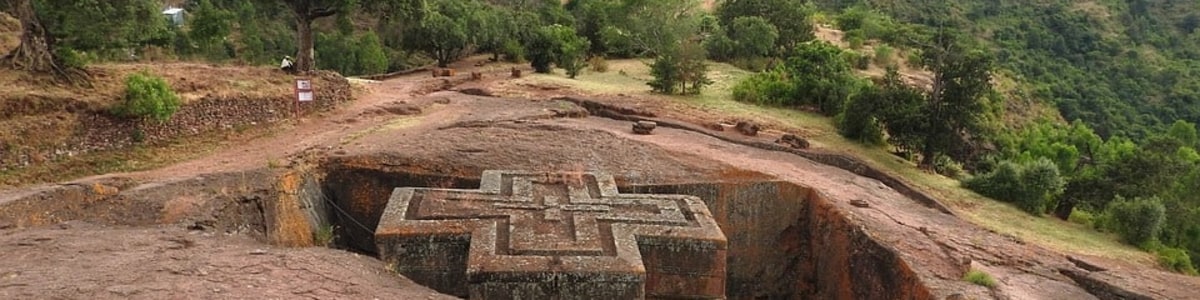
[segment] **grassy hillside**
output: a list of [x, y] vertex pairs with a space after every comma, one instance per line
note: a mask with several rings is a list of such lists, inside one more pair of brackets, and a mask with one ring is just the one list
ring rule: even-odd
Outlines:
[[[1200, 2], [1179, 0], [1091, 1], [1047, 0], [988, 1], [974, 0], [918, 1], [912, 0], [867, 0], [868, 7], [904, 22], [965, 29], [992, 47], [1001, 67], [1011, 72], [1015, 80], [1029, 86], [1034, 96], [1055, 105], [1067, 120], [1082, 119], [1103, 136], [1123, 136], [1139, 139], [1180, 119], [1195, 123], [1200, 121], [1200, 74], [1196, 71], [1200, 65], [1200, 34], [1195, 33], [1200, 24]], [[820, 7], [830, 11], [839, 11], [859, 1], [817, 0]]]
[[637, 60], [609, 60], [610, 71], [605, 73], [587, 72], [573, 80], [559, 74], [535, 74], [511, 83], [570, 87], [588, 92], [612, 95], [623, 94], [660, 100], [670, 107], [679, 107], [682, 114], [705, 112], [717, 117], [752, 118], [771, 125], [777, 129], [803, 133], [816, 147], [844, 153], [861, 158], [879, 168], [904, 179], [918, 188], [943, 200], [967, 220], [989, 229], [1067, 253], [1093, 255], [1154, 266], [1153, 256], [1132, 246], [1121, 244], [1113, 235], [1098, 232], [1086, 226], [1046, 217], [1031, 216], [1013, 206], [984, 197], [962, 187], [958, 180], [921, 171], [911, 162], [899, 159], [884, 148], [867, 146], [847, 140], [839, 135], [831, 119], [821, 115], [792, 109], [762, 106], [734, 101], [729, 88], [752, 73], [725, 64], [713, 62], [709, 75], [715, 83], [697, 96], [669, 96], [654, 94], [646, 84], [651, 78], [646, 62]]

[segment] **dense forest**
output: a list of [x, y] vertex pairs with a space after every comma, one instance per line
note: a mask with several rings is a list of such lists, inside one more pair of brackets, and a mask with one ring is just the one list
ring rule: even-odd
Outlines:
[[[17, 0], [0, 3], [0, 9], [22, 21], [22, 45], [0, 61], [15, 69], [56, 74], [59, 78], [87, 77], [85, 65], [98, 62], [188, 60], [254, 65], [278, 64], [283, 55], [295, 55], [299, 70], [330, 69], [349, 75], [384, 73], [432, 63], [444, 66], [471, 54], [486, 53], [496, 60], [528, 63], [538, 72], [549, 73], [561, 68], [570, 78], [608, 58], [642, 58], [649, 62], [653, 80], [647, 83], [656, 93], [697, 94], [709, 84], [708, 61], [726, 62], [757, 73], [733, 87], [732, 96], [739, 101], [816, 111], [831, 117], [844, 137], [891, 151], [926, 169], [961, 179], [965, 187], [1037, 215], [1048, 215], [1093, 226], [1158, 255], [1166, 267], [1193, 275], [1200, 254], [1200, 142], [1195, 124], [1200, 121], [1200, 32], [1200, 2], [1179, 0], [1017, 1], [948, 0], [934, 2], [905, 0], [724, 0], [709, 8], [700, 0], [363, 0], [182, 0], [189, 14], [185, 24], [170, 24], [160, 13], [165, 3], [159, 0]], [[1059, 117], [1012, 123], [1011, 116], [1025, 113], [1005, 104], [1011, 96], [992, 87], [999, 77], [1018, 82], [1030, 100], [1057, 108]], [[816, 39], [813, 29], [822, 22], [844, 31], [850, 50]], [[904, 81], [900, 69], [914, 69], [932, 74], [927, 86]], [[885, 76], [864, 79], [853, 71], [873, 64], [888, 69]], [[872, 51], [856, 49], [870, 43]]]

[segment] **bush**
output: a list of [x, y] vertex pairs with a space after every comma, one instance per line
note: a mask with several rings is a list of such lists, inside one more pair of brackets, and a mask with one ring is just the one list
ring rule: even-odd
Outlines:
[[1165, 207], [1157, 197], [1145, 198], [1136, 198], [1131, 200], [1119, 197], [1107, 206], [1106, 213], [1110, 219], [1106, 227], [1118, 234], [1124, 242], [1133, 245], [1140, 245], [1154, 241], [1161, 230], [1165, 217]]
[[357, 67], [356, 73], [361, 74], [378, 74], [386, 72], [390, 63], [388, 55], [379, 38], [374, 32], [368, 32], [359, 36], [354, 50], [357, 61]]
[[1077, 208], [1073, 210], [1068, 218], [1068, 221], [1074, 223], [1083, 225], [1091, 227], [1097, 223], [1097, 217], [1091, 213], [1085, 210]]
[[866, 40], [859, 34], [852, 34], [857, 32], [857, 31], [850, 33], [845, 36], [845, 38], [850, 48], [855, 50], [859, 49], [864, 45]]
[[978, 285], [990, 288], [997, 286], [995, 280], [988, 274], [980, 270], [972, 269], [965, 274], [963, 280]]
[[870, 87], [861, 92], [854, 95], [847, 102], [844, 109], [835, 119], [835, 123], [841, 135], [847, 138], [855, 140], [868, 145], [883, 145], [885, 141], [883, 126], [875, 115], [877, 102], [880, 101], [881, 95], [879, 89], [874, 87]]
[[1020, 178], [1021, 166], [1011, 161], [1003, 161], [990, 172], [970, 178], [963, 183], [966, 187], [985, 196], [992, 197], [1001, 200], [1006, 200], [1006, 195], [1014, 195], [1019, 193], [1020, 185]]
[[707, 52], [710, 59], [717, 61], [729, 61], [735, 57], [735, 53], [737, 46], [736, 42], [728, 37], [724, 31], [718, 31], [703, 41], [703, 45]]
[[934, 161], [934, 169], [938, 174], [957, 179], [962, 177], [965, 173], [962, 164], [945, 155], [937, 155]]
[[169, 120], [178, 109], [180, 105], [180, 99], [165, 81], [160, 77], [144, 72], [129, 75], [126, 79], [126, 93], [124, 102], [114, 107], [113, 112], [122, 116], [134, 118], [150, 118], [160, 121]]
[[55, 50], [56, 54], [61, 61], [63, 67], [79, 69], [85, 67], [90, 61], [95, 59], [89, 57], [78, 51], [65, 47], [60, 47]]
[[1157, 256], [1159, 261], [1162, 266], [1176, 272], [1194, 276], [1199, 274], [1198, 273], [1187, 252], [1182, 249], [1166, 247], [1163, 247], [1154, 251]]
[[1065, 185], [1065, 181], [1060, 174], [1057, 166], [1050, 160], [1043, 158], [1024, 165], [1021, 176], [1022, 198], [1016, 200], [1019, 207], [1028, 212], [1035, 215], [1041, 215], [1045, 210], [1046, 204], [1063, 191]]
[[1065, 183], [1053, 162], [1043, 157], [1033, 162], [1023, 165], [1019, 165], [1011, 161], [1001, 162], [992, 172], [970, 178], [963, 183], [966, 187], [990, 198], [1013, 203], [1023, 210], [1035, 215], [1041, 215], [1050, 199], [1061, 192]]
[[734, 99], [738, 101], [758, 104], [763, 105], [784, 105], [791, 98], [794, 93], [793, 86], [782, 77], [780, 73], [776, 72], [766, 72], [752, 75], [736, 84], [731, 91]]
[[606, 73], [609, 69], [608, 64], [605, 58], [601, 56], [595, 56], [588, 60], [588, 63], [591, 70], [598, 73]]
[[909, 51], [907, 56], [906, 63], [909, 67], [916, 68], [921, 68], [921, 53], [918, 51]]
[[890, 64], [892, 53], [893, 55], [894, 49], [886, 44], [880, 44], [874, 48], [874, 62], [879, 65], [884, 66]]
[[513, 63], [521, 63], [525, 62], [526, 58], [526, 53], [525, 49], [520, 42], [514, 39], [511, 39], [504, 42], [501, 47], [500, 52], [504, 58], [505, 61]]
[[741, 69], [750, 71], [755, 72], [760, 72], [768, 69], [772, 62], [772, 58], [768, 57], [751, 57], [749, 58], [736, 58], [730, 61], [730, 65], [731, 64]]

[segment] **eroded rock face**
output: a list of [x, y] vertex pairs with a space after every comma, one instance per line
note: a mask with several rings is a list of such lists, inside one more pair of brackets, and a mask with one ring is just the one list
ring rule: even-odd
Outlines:
[[377, 228], [376, 239], [381, 257], [399, 273], [443, 292], [479, 299], [553, 298], [558, 299], [627, 299], [684, 297], [702, 299], [722, 298], [725, 294], [726, 258], [726, 239], [703, 202], [693, 196], [619, 194], [611, 176], [591, 173], [553, 173], [485, 171], [480, 190], [428, 189], [400, 188], [395, 190]]
[[890, 249], [876, 242], [860, 228], [847, 220], [845, 216], [820, 194], [809, 188], [785, 182], [764, 181], [744, 183], [706, 183], [663, 185], [643, 185], [623, 187], [623, 191], [635, 193], [666, 193], [692, 195], [704, 199], [724, 233], [729, 237], [728, 266], [726, 293], [728, 299], [933, 299], [932, 295], [909, 266]]

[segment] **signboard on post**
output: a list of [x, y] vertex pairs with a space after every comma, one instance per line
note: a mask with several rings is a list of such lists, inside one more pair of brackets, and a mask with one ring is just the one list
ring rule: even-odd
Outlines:
[[295, 79], [295, 91], [297, 98], [297, 102], [305, 102], [314, 101], [315, 98], [312, 87], [311, 79], [304, 78], [300, 79]]
[[300, 104], [304, 102], [310, 102], [315, 100], [315, 95], [313, 91], [311, 79], [305, 78], [297, 78], [295, 81], [294, 87], [296, 99], [296, 116], [299, 117], [300, 115]]

